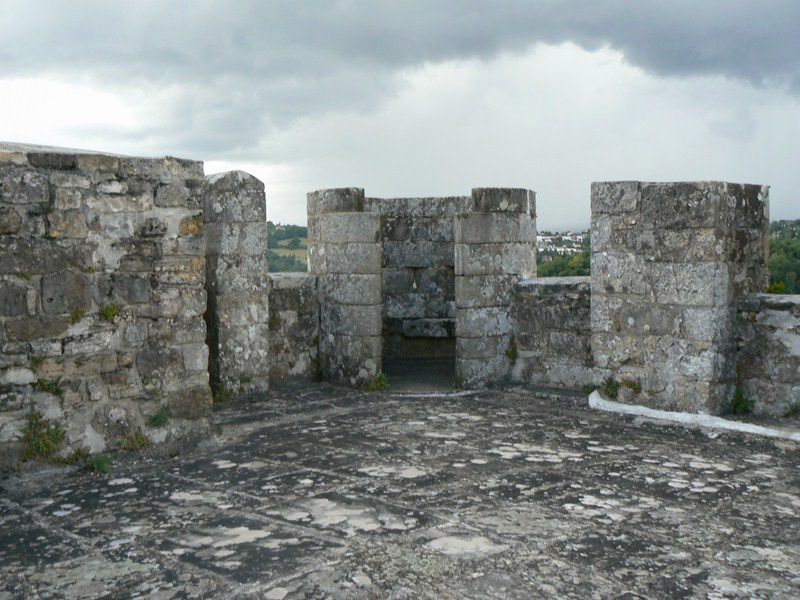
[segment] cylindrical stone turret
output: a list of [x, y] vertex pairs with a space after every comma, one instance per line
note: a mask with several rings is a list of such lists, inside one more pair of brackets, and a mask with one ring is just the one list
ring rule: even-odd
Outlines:
[[270, 281], [268, 277], [268, 237], [264, 183], [254, 177], [239, 170], [205, 177], [205, 217], [208, 308], [206, 318], [208, 330], [210, 384], [216, 394], [263, 392], [269, 388], [268, 296]]
[[341, 188], [309, 192], [307, 201], [308, 219], [308, 257], [309, 271], [317, 275], [320, 305], [320, 333], [319, 346], [320, 368], [325, 379], [351, 385], [364, 385], [374, 382], [382, 367], [382, 340], [381, 245], [379, 241], [380, 216], [374, 213], [365, 212], [364, 191], [359, 188]]
[[535, 193], [531, 190], [511, 188], [477, 188], [472, 190], [472, 212], [456, 215], [455, 226], [456, 371], [457, 377], [463, 386], [478, 387], [501, 382], [508, 376], [513, 358], [515, 345], [511, 328], [510, 311], [513, 288], [519, 280], [536, 276], [536, 252]]

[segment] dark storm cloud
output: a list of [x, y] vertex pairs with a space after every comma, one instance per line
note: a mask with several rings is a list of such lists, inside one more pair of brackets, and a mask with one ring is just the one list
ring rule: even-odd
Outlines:
[[28, 1], [0, 3], [0, 72], [5, 76], [39, 76], [83, 79], [107, 89], [137, 87], [154, 92], [153, 129], [138, 136], [170, 139], [170, 147], [190, 150], [193, 154], [244, 155], [266, 134], [302, 117], [332, 111], [371, 109], [395, 90], [394, 75], [399, 68], [450, 59], [487, 59], [503, 51], [519, 50], [539, 42], [556, 43], [571, 41], [590, 50], [605, 45], [622, 50], [628, 61], [658, 75], [716, 74], [800, 92], [800, 4], [797, 0], [753, 1], [732, 0], [676, 1], [619, 0], [582, 2], [573, 0], [486, 2], [474, 0], [387, 2], [235, 1], [137, 2], [32, 2]]

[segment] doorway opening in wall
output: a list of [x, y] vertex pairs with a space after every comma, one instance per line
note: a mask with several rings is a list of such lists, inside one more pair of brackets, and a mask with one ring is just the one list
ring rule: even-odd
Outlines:
[[456, 352], [455, 323], [454, 230], [455, 215], [467, 212], [471, 204], [470, 196], [443, 197], [368, 199], [371, 211], [380, 214], [379, 240], [382, 246], [381, 283], [383, 307], [383, 369], [392, 392], [452, 392], [455, 384], [455, 358]]

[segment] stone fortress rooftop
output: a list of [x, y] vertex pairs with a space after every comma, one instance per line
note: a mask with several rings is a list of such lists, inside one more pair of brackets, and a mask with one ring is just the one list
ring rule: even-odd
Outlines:
[[[611, 595], [793, 597], [798, 594], [798, 481], [797, 410], [800, 405], [800, 297], [767, 294], [768, 187], [720, 182], [604, 182], [591, 185], [591, 277], [536, 278], [536, 195], [531, 189], [474, 188], [468, 196], [372, 199], [360, 187], [321, 190], [308, 194], [308, 274], [268, 274], [265, 187], [243, 171], [205, 176], [202, 162], [171, 158], [141, 158], [0, 142], [0, 464], [7, 472], [1, 499], [3, 590], [11, 597], [133, 595], [159, 590], [168, 595], [283, 597], [503, 597]], [[588, 390], [607, 407], [640, 407], [706, 418], [744, 407], [779, 440], [669, 426], [593, 410], [587, 405]], [[107, 454], [115, 457], [112, 475], [96, 476], [79, 467]]]

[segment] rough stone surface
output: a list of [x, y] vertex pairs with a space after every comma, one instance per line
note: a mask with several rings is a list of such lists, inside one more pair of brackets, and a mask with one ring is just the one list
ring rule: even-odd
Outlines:
[[463, 386], [476, 387], [502, 383], [509, 376], [515, 356], [511, 317], [511, 301], [514, 288], [519, 281], [536, 276], [536, 250], [535, 193], [529, 190], [508, 188], [477, 188], [472, 190], [472, 211], [456, 215], [454, 254], [456, 321], [456, 378]]
[[382, 346], [381, 341], [383, 308], [380, 279], [382, 251], [379, 232], [380, 216], [368, 211], [362, 188], [339, 188], [308, 193], [307, 205], [309, 229], [308, 234], [308, 256], [309, 272], [316, 276], [319, 293], [319, 359], [320, 373], [326, 380], [353, 385], [366, 385], [374, 382], [382, 368]]
[[120, 458], [109, 475], [100, 477], [62, 469], [13, 478], [0, 483], [0, 593], [10, 597], [122, 597], [156, 595], [165, 597], [326, 598], [796, 598], [800, 593], [798, 444], [740, 435], [660, 425], [587, 409], [582, 399], [511, 390], [454, 398], [403, 398], [324, 387], [306, 387], [270, 393], [264, 402], [228, 406], [214, 415], [216, 436], [196, 452], [168, 460], [156, 457]]
[[529, 383], [576, 389], [595, 381], [591, 350], [590, 297], [591, 286], [589, 277], [555, 277], [525, 280], [518, 283], [515, 290], [511, 314], [511, 320], [516, 351], [512, 369], [512, 380]]
[[598, 373], [631, 382], [629, 389], [641, 388], [641, 392], [625, 395], [622, 400], [670, 410], [719, 413], [728, 409], [735, 379], [734, 323], [737, 301], [747, 294], [764, 291], [768, 282], [767, 256], [769, 215], [767, 187], [716, 182], [676, 183], [607, 182], [592, 184], [591, 265], [591, 308], [592, 350]]
[[[164, 441], [164, 433], [147, 426], [148, 419], [164, 405], [174, 411], [170, 437], [206, 428], [210, 402], [205, 346], [205, 264], [201, 207], [196, 196], [202, 182], [202, 163], [169, 158], [145, 159], [24, 145], [0, 144], [0, 218], [3, 230], [0, 249], [0, 464], [14, 464], [27, 414], [33, 407], [66, 431], [62, 452], [85, 448], [95, 452], [119, 446], [139, 429], [152, 441]], [[155, 199], [161, 186], [180, 186], [184, 200], [162, 207]]]
[[320, 376], [318, 355], [319, 337], [319, 304], [316, 275], [307, 273], [272, 273], [269, 301], [270, 355], [270, 376], [271, 380], [294, 379], [315, 379]]
[[210, 353], [210, 374], [212, 387], [231, 393], [252, 393], [269, 389], [269, 280], [268, 275], [266, 205], [264, 184], [253, 176], [238, 170], [206, 177], [204, 187], [207, 270], [206, 285], [209, 307], [206, 317], [208, 328], [207, 340]]
[[753, 413], [780, 417], [790, 412], [800, 412], [800, 295], [757, 294], [743, 299], [739, 305], [736, 334], [739, 351], [737, 355], [737, 383], [744, 388], [746, 398], [751, 402]]
[[389, 359], [400, 358], [445, 358], [454, 356], [455, 304], [454, 271], [454, 215], [469, 211], [472, 201], [470, 197], [427, 197], [423, 198], [366, 198], [367, 209], [380, 216], [380, 238], [383, 250], [381, 271], [384, 308], [383, 326], [384, 356]]

